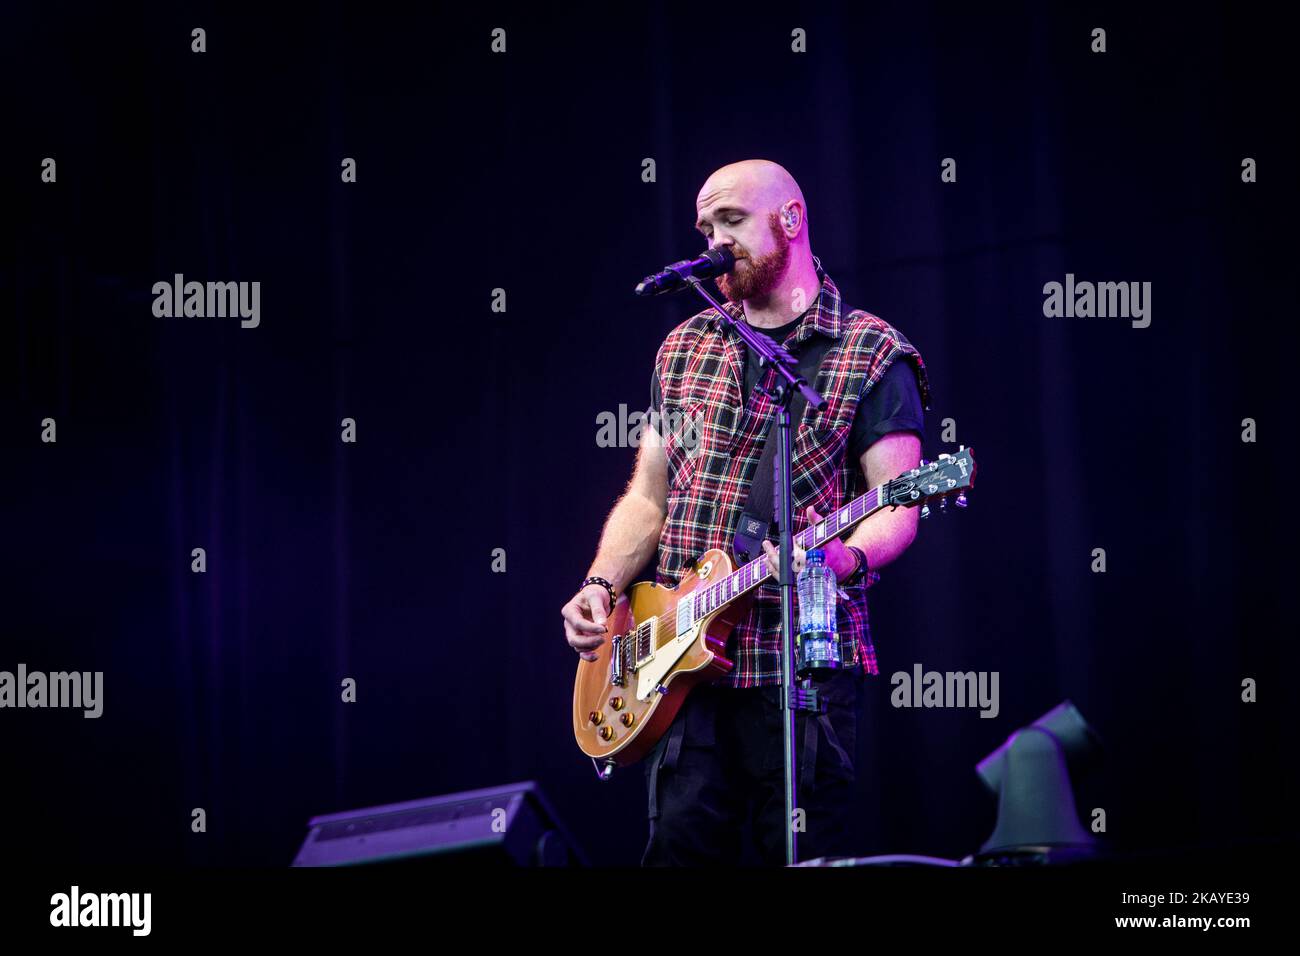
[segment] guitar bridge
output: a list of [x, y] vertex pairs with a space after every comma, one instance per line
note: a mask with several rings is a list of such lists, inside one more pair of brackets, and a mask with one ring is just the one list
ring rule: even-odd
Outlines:
[[656, 647], [657, 618], [651, 618], [625, 634], [614, 636], [611, 640], [610, 685], [622, 687], [627, 686], [628, 677], [645, 664], [654, 659]]
[[621, 687], [626, 685], [626, 678], [624, 656], [624, 641], [625, 635], [616, 635], [611, 638], [610, 685]]

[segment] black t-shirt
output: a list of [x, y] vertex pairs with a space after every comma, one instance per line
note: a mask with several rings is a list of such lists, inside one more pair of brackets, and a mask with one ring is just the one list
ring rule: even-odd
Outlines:
[[[856, 461], [878, 439], [891, 432], [910, 431], [922, 438], [923, 426], [923, 409], [914, 369], [908, 360], [900, 357], [891, 363], [885, 374], [861, 399], [857, 407], [846, 452]], [[746, 355], [743, 391], [744, 400], [748, 402], [764, 368], [760, 367], [757, 354], [745, 342], [744, 347]], [[779, 344], [803, 322], [806, 313], [780, 327], [758, 329]], [[660, 409], [662, 401], [657, 377], [652, 373], [651, 394], [652, 408]]]

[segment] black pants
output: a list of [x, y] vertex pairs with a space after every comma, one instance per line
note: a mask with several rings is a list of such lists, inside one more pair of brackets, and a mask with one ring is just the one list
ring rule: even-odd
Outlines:
[[[644, 761], [649, 799], [649, 837], [641, 866], [736, 864], [741, 860], [743, 827], [751, 821], [759, 857], [765, 865], [785, 864], [784, 741], [779, 687], [735, 688], [705, 685], [693, 690], [669, 729]], [[795, 737], [799, 771], [797, 810], [805, 811], [796, 822], [799, 860], [853, 854], [844, 844], [853, 795], [857, 728], [863, 707], [865, 674], [859, 665], [814, 683], [828, 704], [821, 717], [798, 711]]]

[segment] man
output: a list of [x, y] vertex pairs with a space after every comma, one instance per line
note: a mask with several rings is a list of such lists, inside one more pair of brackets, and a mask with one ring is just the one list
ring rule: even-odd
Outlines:
[[[728, 246], [738, 259], [733, 272], [716, 280], [731, 312], [812, 363], [809, 381], [830, 403], [826, 410], [793, 417], [795, 534], [872, 488], [919, 464], [923, 406], [928, 407], [928, 381], [920, 355], [897, 330], [873, 315], [843, 308], [837, 289], [810, 251], [807, 207], [799, 186], [785, 169], [770, 161], [750, 160], [725, 166], [709, 176], [697, 196], [697, 228], [713, 247]], [[757, 358], [710, 308], [676, 327], [657, 351], [651, 399], [663, 422], [686, 420], [699, 428], [645, 430], [631, 482], [610, 513], [585, 585], [562, 609], [567, 642], [588, 662], [604, 640], [612, 601], [658, 551], [657, 581], [675, 586], [697, 556], [715, 546], [734, 554], [735, 532], [775, 416], [775, 405], [761, 388]], [[773, 580], [758, 589], [751, 612], [730, 634], [726, 654], [736, 665], [726, 676], [692, 691], [672, 725], [646, 759], [650, 831], [642, 865], [683, 865], [739, 862], [743, 829], [749, 821], [763, 862], [784, 863], [784, 772], [781, 691], [779, 590]], [[855, 778], [854, 753], [866, 673], [879, 673], [868, 625], [865, 591], [878, 569], [896, 559], [916, 536], [917, 508], [879, 511], [823, 550], [844, 592], [836, 610], [843, 668], [817, 684], [829, 707], [821, 717], [799, 712], [796, 737], [800, 762], [799, 809], [804, 810], [799, 858], [848, 854], [843, 837]], [[762, 544], [774, 571], [777, 558], [772, 542]], [[793, 557], [796, 574], [806, 559], [797, 545]]]

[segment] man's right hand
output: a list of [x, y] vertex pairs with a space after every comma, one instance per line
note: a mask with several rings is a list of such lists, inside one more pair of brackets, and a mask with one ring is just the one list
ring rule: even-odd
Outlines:
[[561, 610], [567, 642], [586, 661], [598, 660], [594, 649], [605, 643], [602, 635], [606, 632], [606, 621], [610, 611], [608, 590], [599, 584], [591, 584], [579, 591]]

